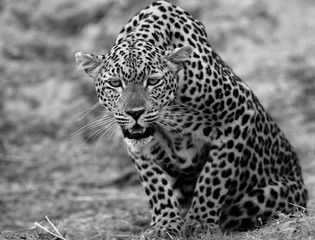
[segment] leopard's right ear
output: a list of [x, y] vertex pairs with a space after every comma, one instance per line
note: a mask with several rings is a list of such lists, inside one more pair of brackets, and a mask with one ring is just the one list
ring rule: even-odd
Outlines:
[[104, 55], [99, 55], [87, 54], [80, 52], [79, 52], [75, 54], [76, 62], [79, 63], [78, 69], [82, 69], [90, 76], [94, 79], [96, 79], [98, 74], [99, 73], [101, 68], [103, 65], [105, 57]]

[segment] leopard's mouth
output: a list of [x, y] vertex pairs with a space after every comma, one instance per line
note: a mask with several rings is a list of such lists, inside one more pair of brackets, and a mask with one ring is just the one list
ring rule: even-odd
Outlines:
[[125, 138], [132, 139], [140, 139], [147, 138], [153, 135], [155, 131], [155, 129], [154, 128], [150, 126], [146, 128], [139, 125], [140, 124], [135, 124], [132, 128], [128, 129], [123, 129], [123, 133]]

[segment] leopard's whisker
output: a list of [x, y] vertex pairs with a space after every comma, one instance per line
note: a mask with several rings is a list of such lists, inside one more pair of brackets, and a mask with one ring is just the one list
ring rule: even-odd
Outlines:
[[175, 119], [174, 120], [174, 116], [170, 114], [169, 115], [161, 114], [159, 119], [161, 119], [165, 122], [173, 123], [180, 126], [180, 127], [184, 127], [184, 124], [180, 123]]
[[161, 125], [160, 126], [164, 129], [165, 129], [170, 132], [174, 132], [174, 131], [181, 135], [183, 137], [182, 133], [177, 129], [170, 125], [168, 123], [161, 119], [160, 119], [157, 121], [155, 122]]
[[[208, 115], [209, 115], [209, 114], [202, 112], [194, 108], [183, 103], [179, 100], [178, 99], [174, 99], [174, 101], [178, 103], [178, 104], [184, 108], [189, 109], [189, 111], [190, 111], [201, 114]], [[172, 106], [171, 104], [170, 106]]]
[[117, 132], [120, 128], [118, 124], [117, 124], [111, 131], [110, 135], [108, 136], [111, 137], [116, 133], [114, 132]]
[[99, 138], [96, 144], [96, 146], [97, 146], [99, 142], [102, 138], [102, 137], [108, 133], [110, 133], [111, 129], [117, 126], [118, 126], [114, 120], [110, 125], [109, 127], [103, 128], [101, 130], [98, 134], [103, 131], [104, 131]]
[[103, 126], [91, 134], [88, 138], [89, 139], [93, 137], [94, 138], [98, 136], [101, 132], [105, 130], [107, 131], [109, 127], [111, 127], [112, 124], [114, 124], [114, 122], [111, 122]]
[[77, 114], [77, 115], [76, 119], [79, 120], [80, 120], [85, 117], [91, 112], [97, 108], [97, 107], [101, 105], [100, 102], [98, 102], [95, 104], [87, 110], [81, 112]]
[[71, 137], [73, 137], [86, 132], [94, 128], [96, 128], [108, 124], [106, 123], [115, 119], [112, 116], [108, 115], [103, 115], [105, 116], [101, 116], [97, 117], [88, 123], [84, 126], [79, 129], [72, 134]]

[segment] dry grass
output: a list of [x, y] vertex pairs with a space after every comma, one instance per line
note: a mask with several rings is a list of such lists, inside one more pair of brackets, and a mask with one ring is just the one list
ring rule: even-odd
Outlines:
[[[178, 240], [255, 240], [281, 240], [294, 239], [301, 240], [314, 239], [315, 233], [315, 215], [307, 215], [303, 212], [296, 212], [296, 213], [289, 215], [279, 213], [278, 218], [271, 221], [264, 227], [252, 231], [242, 232], [236, 232], [225, 234], [223, 234], [217, 231], [214, 232], [210, 231], [202, 233], [177, 237], [168, 236], [167, 239]], [[56, 226], [46, 217], [47, 221], [40, 223], [34, 223], [34, 227], [27, 229], [14, 232], [4, 232], [0, 233], [0, 239], [22, 239], [47, 240], [60, 239], [60, 240], [83, 239], [92, 240], [97, 239], [101, 240], [102, 239], [131, 239], [136, 240], [144, 239], [142, 232], [137, 234], [109, 231], [104, 232], [100, 231], [93, 235], [87, 236], [75, 234], [69, 234], [64, 232], [60, 232]], [[163, 240], [166, 237], [153, 236], [149, 239]], [[97, 221], [90, 224], [99, 224]]]
[[[79, 113], [90, 108], [97, 102], [92, 83], [80, 72], [75, 70], [74, 53], [79, 51], [104, 53], [111, 47], [118, 32], [131, 16], [146, 5], [147, 1], [129, 1], [95, 0], [84, 3], [72, 0], [41, 1], [37, 0], [21, 1], [0, 1], [0, 173], [0, 239], [55, 239], [53, 235], [37, 228], [30, 230], [34, 223], [44, 221], [46, 215], [65, 239], [139, 239], [141, 231], [148, 227], [150, 218], [146, 200], [133, 167], [126, 154], [119, 137], [88, 138], [94, 131], [88, 131], [82, 135], [71, 137], [77, 130], [101, 114], [102, 108], [95, 108], [81, 120]], [[187, 1], [177, 0], [179, 4], [205, 23], [211, 44], [233, 68], [237, 74], [247, 82], [279, 124], [293, 144], [300, 156], [306, 183], [310, 191], [310, 209], [314, 208], [315, 186], [315, 70], [315, 37], [314, 26], [315, 4], [312, 0], [244, 1], [213, 0]], [[283, 215], [261, 228], [254, 231], [213, 236], [209, 233], [186, 238], [192, 239], [311, 239], [315, 235], [314, 211], [309, 210], [309, 216], [298, 212], [294, 218]], [[50, 229], [56, 232], [50, 224]]]

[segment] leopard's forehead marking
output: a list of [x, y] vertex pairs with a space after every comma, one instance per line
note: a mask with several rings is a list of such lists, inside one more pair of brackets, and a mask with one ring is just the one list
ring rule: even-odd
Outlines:
[[105, 65], [104, 68], [109, 75], [112, 76], [118, 77], [122, 79], [127, 82], [141, 82], [151, 74], [158, 71], [158, 66], [161, 61], [161, 55], [156, 50], [150, 43], [139, 40], [132, 42], [127, 41], [117, 45], [108, 53], [108, 60]]

